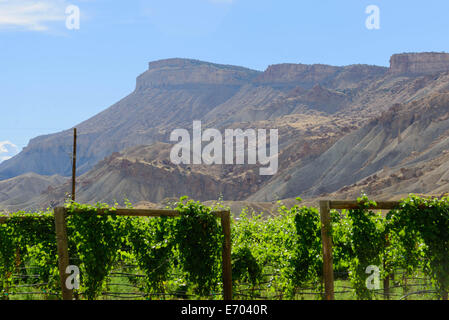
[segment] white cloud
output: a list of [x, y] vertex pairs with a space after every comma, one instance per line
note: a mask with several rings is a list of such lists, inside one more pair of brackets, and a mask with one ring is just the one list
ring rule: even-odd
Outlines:
[[66, 18], [65, 9], [69, 4], [64, 0], [0, 0], [0, 29], [6, 29], [16, 28], [34, 31], [45, 31], [49, 29], [49, 24], [53, 22], [64, 21]]
[[11, 158], [19, 152], [19, 148], [14, 144], [9, 141], [0, 141], [0, 163]]

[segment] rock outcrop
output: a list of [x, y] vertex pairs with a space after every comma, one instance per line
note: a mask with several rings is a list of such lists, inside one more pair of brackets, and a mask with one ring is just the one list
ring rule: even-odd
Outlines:
[[296, 64], [277, 64], [275, 65], [270, 65], [265, 72], [258, 77], [256, 81], [259, 83], [296, 83], [311, 84], [322, 83], [337, 73], [341, 69], [338, 67], [318, 64], [314, 65]]
[[299, 85], [305, 88], [311, 88], [318, 84], [331, 88], [344, 87], [351, 87], [351, 84], [356, 84], [362, 81], [380, 77], [386, 73], [387, 68], [377, 66], [363, 65], [351, 65], [342, 67], [320, 64], [307, 65], [303, 64], [293, 64], [282, 64], [270, 65], [265, 72], [259, 75], [255, 80], [256, 83], [265, 84], [288, 85]]
[[427, 53], [411, 53], [397, 54], [392, 56], [390, 60], [390, 68], [389, 72], [394, 75], [405, 74], [429, 74], [449, 71], [449, 54], [447, 53], [425, 52]]
[[260, 72], [246, 68], [228, 65], [223, 65], [210, 63], [196, 60], [175, 58], [150, 62], [148, 70], [137, 78], [136, 85], [136, 90], [141, 91], [149, 88], [160, 87], [171, 87], [185, 85], [220, 85], [239, 86], [249, 82], [260, 74]]

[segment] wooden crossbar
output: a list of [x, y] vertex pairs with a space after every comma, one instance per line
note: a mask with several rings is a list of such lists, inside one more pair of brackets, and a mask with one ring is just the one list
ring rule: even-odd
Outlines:
[[[175, 210], [157, 209], [116, 209], [112, 211], [107, 209], [98, 209], [96, 213], [100, 215], [105, 214], [115, 214], [119, 216], [123, 216], [146, 217], [158, 217], [162, 216], [171, 217], [179, 217], [180, 215], [179, 211]], [[229, 211], [213, 211], [212, 213], [218, 218], [225, 214], [229, 213]], [[81, 214], [85, 211], [81, 210], [74, 210], [74, 212], [72, 213], [67, 212], [67, 215], [74, 214]]]
[[[356, 201], [331, 200], [333, 201], [329, 201], [329, 208], [332, 209], [356, 209], [360, 208], [360, 204]], [[398, 207], [400, 203], [399, 201], [375, 201], [376, 205], [374, 206], [370, 206], [371, 209], [381, 209], [390, 210], [394, 209]]]

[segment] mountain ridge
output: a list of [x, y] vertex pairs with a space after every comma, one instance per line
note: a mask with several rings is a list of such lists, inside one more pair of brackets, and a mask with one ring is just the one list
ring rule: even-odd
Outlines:
[[[426, 104], [444, 97], [449, 90], [449, 73], [445, 54], [433, 53], [392, 55], [390, 68], [366, 65], [332, 66], [322, 64], [308, 65], [290, 63], [271, 65], [264, 72], [241, 67], [180, 58], [166, 59], [150, 62], [146, 71], [137, 77], [135, 90], [113, 105], [78, 125], [78, 175], [83, 182], [80, 195], [84, 192], [109, 201], [106, 194], [97, 190], [111, 184], [122, 184], [122, 189], [114, 188], [109, 191], [117, 196], [123, 191], [129, 194], [132, 190], [145, 189], [135, 201], [159, 202], [162, 198], [179, 196], [175, 187], [186, 186], [185, 192], [192, 191], [191, 196], [205, 200], [223, 193], [227, 200], [273, 201], [273, 199], [294, 197], [300, 193], [310, 197], [338, 191], [356, 184], [381, 170], [375, 166], [367, 171], [362, 160], [376, 158], [371, 149], [361, 149], [360, 162], [338, 159], [339, 155], [332, 150], [342, 143], [349, 154], [353, 143], [372, 145], [371, 138], [359, 142], [357, 135], [368, 136], [370, 128], [386, 135], [387, 131], [374, 128], [373, 122], [393, 116], [395, 108], [424, 108]], [[221, 130], [228, 128], [278, 128], [280, 133], [279, 150], [279, 171], [277, 175], [260, 180], [256, 175], [257, 166], [209, 167], [189, 170], [155, 162], [158, 154], [165, 154], [166, 160], [170, 132], [176, 128], [191, 129], [193, 120], [203, 120], [203, 129], [210, 128]], [[65, 130], [58, 133], [36, 137], [16, 156], [0, 164], [0, 181], [32, 172], [46, 176], [54, 175], [69, 176], [71, 171], [72, 130]], [[37, 195], [33, 203], [47, 204], [62, 197], [67, 187]], [[320, 181], [318, 169], [327, 168], [332, 172], [330, 161], [342, 162], [334, 178]], [[168, 180], [163, 191], [155, 191], [148, 187], [157, 178]], [[148, 155], [129, 159], [132, 148], [148, 152], [156, 158], [148, 161]], [[139, 170], [148, 173], [148, 182], [138, 180]], [[306, 180], [309, 187], [298, 187], [290, 181]], [[418, 161], [422, 163], [436, 161], [437, 157], [433, 152], [431, 157]], [[95, 175], [103, 177], [103, 187], [93, 179]], [[412, 157], [409, 150], [401, 149], [404, 157]], [[343, 179], [342, 172], [355, 178]], [[424, 122], [416, 118], [401, 121]], [[207, 184], [218, 185], [207, 191]], [[307, 169], [319, 177], [306, 174]], [[445, 131], [437, 131], [445, 137]], [[429, 144], [435, 140], [429, 136]], [[195, 187], [189, 189], [189, 182]]]

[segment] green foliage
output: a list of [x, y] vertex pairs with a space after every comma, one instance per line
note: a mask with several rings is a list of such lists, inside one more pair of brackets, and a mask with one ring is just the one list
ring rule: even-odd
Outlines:
[[351, 220], [348, 215], [348, 210], [342, 210], [341, 213], [336, 210], [331, 210], [331, 225], [332, 229], [333, 249], [333, 265], [335, 277], [337, 279], [341, 278], [342, 279], [346, 278], [346, 273], [349, 268], [350, 261], [354, 254], [351, 241], [351, 231], [352, 225]]
[[262, 269], [248, 246], [244, 246], [235, 249], [232, 253], [232, 276], [234, 282], [251, 282], [252, 286], [256, 286], [261, 279], [262, 273]]
[[[221, 256], [223, 237], [220, 222], [212, 212], [221, 208], [211, 208], [183, 197], [175, 206], [181, 216], [174, 218], [164, 217], [146, 218], [117, 216], [116, 209], [103, 204], [83, 205], [71, 202], [67, 204], [68, 216], [67, 221], [70, 263], [79, 267], [81, 272], [81, 298], [97, 299], [107, 287], [106, 278], [113, 269], [125, 264], [136, 264], [143, 275], [136, 280], [147, 295], [167, 292], [182, 288], [183, 292], [209, 298], [211, 293], [220, 291], [222, 278]], [[404, 269], [409, 275], [422, 269], [431, 277], [441, 296], [445, 295], [449, 289], [449, 198], [438, 199], [420, 198], [412, 195], [384, 217], [368, 208], [373, 204], [366, 196], [359, 199], [359, 208], [354, 210], [331, 211], [334, 271], [336, 275], [348, 273], [358, 299], [372, 299], [373, 291], [366, 288], [366, 267], [373, 265], [380, 267], [383, 278], [397, 268]], [[320, 288], [322, 281], [322, 254], [320, 216], [317, 209], [298, 205], [288, 208], [280, 203], [278, 215], [268, 217], [261, 214], [248, 214], [246, 209], [231, 224], [233, 276], [234, 287], [244, 286], [252, 299], [261, 295], [257, 288], [264, 286], [264, 294], [284, 298], [297, 298], [297, 292], [309, 287]], [[26, 213], [20, 212], [12, 215], [5, 224], [0, 224], [0, 290], [4, 296], [14, 283], [12, 275], [25, 265], [34, 265], [40, 278], [30, 281], [47, 283], [45, 290], [59, 291], [54, 219], [52, 212]], [[126, 207], [132, 208], [131, 202], [125, 200]]]
[[[82, 287], [80, 288], [88, 299], [94, 299], [100, 295], [102, 291], [105, 279], [111, 270], [118, 257], [118, 250], [121, 246], [123, 239], [126, 234], [121, 233], [120, 222], [114, 213], [115, 209], [103, 204], [98, 204], [95, 206], [72, 203], [67, 206], [68, 213], [78, 213], [70, 215], [67, 221], [67, 226], [69, 238], [72, 244], [71, 248], [75, 247], [77, 251], [69, 253], [73, 256], [74, 252], [78, 258], [80, 263], [73, 263], [80, 268], [80, 274]], [[98, 209], [104, 210], [106, 214], [98, 215]]]
[[[255, 259], [251, 259], [254, 270], [264, 270], [255, 274], [253, 284], [262, 281], [264, 277], [262, 273], [271, 274], [267, 280], [271, 283], [272, 281], [277, 283], [276, 289], [272, 284], [267, 285], [274, 291], [280, 290], [288, 297], [293, 297], [297, 288], [304, 286], [308, 283], [319, 281], [322, 271], [320, 228], [319, 212], [314, 208], [304, 207], [296, 205], [289, 209], [283, 205], [279, 205], [278, 215], [266, 218], [259, 214], [248, 217], [246, 210], [244, 210], [233, 227], [232, 235], [234, 252], [244, 252], [248, 257], [251, 255]], [[235, 267], [238, 275], [244, 270]]]
[[402, 263], [408, 265], [410, 270], [416, 269], [419, 265], [421, 261], [426, 271], [432, 278], [441, 296], [447, 295], [449, 288], [449, 198], [435, 199], [437, 198], [422, 198], [412, 195], [402, 202], [399, 210], [390, 213], [389, 218], [392, 229], [399, 243], [403, 249]]
[[373, 292], [367, 288], [366, 283], [367, 274], [366, 269], [368, 266], [373, 265], [378, 267], [382, 265], [382, 256], [385, 246], [385, 239], [383, 219], [380, 213], [377, 214], [367, 208], [376, 203], [370, 200], [365, 196], [358, 199], [360, 208], [355, 210], [349, 210], [348, 216], [351, 222], [351, 244], [352, 250], [349, 265], [350, 277], [352, 284], [359, 299], [371, 299]]
[[389, 212], [386, 217], [386, 232], [389, 245], [387, 247], [385, 253], [385, 258], [386, 272], [390, 273], [395, 269], [400, 268], [405, 270], [406, 274], [410, 275], [418, 271], [418, 270], [422, 265], [424, 254], [423, 250], [425, 246], [418, 232], [408, 223], [406, 223], [407, 218], [406, 213], [397, 209]]
[[57, 287], [58, 283], [56, 247], [54, 223], [53, 215], [49, 212], [43, 212], [31, 213], [19, 212], [12, 214], [9, 218], [8, 223], [0, 224], [0, 291], [6, 291], [12, 282], [12, 274], [29, 261], [33, 261], [36, 267], [36, 271], [40, 276], [40, 280], [47, 283], [46, 288], [49, 289]]
[[[179, 218], [158, 217], [154, 218], [121, 217], [116, 215], [116, 209], [105, 204], [87, 205], [70, 202], [66, 204], [68, 214], [67, 223], [70, 263], [80, 268], [81, 286], [78, 293], [88, 299], [97, 299], [106, 287], [106, 278], [117, 263], [135, 261], [144, 274], [144, 291], [149, 294], [163, 291], [169, 275], [173, 269], [182, 270], [197, 294], [201, 296], [209, 296], [212, 291], [218, 290], [222, 278], [221, 269], [222, 230], [217, 218], [209, 207], [181, 198], [176, 209], [181, 213]], [[11, 284], [12, 275], [23, 261], [31, 262], [39, 268], [40, 279], [48, 281], [59, 291], [54, 219], [53, 213], [39, 214], [31, 214], [19, 213], [11, 216], [7, 223], [0, 225], [0, 281], [1, 289], [6, 292]], [[133, 206], [125, 199], [125, 203], [128, 208]]]
[[316, 208], [308, 207], [300, 207], [297, 205], [290, 210], [295, 216], [296, 239], [292, 259], [290, 259], [290, 263], [294, 271], [292, 275], [292, 281], [295, 286], [304, 286], [307, 282], [314, 281], [318, 281], [322, 273], [322, 267], [323, 263], [322, 259], [322, 255], [320, 217], [318, 210]]
[[14, 235], [14, 229], [9, 224], [5, 223], [6, 224], [0, 224], [0, 290], [1, 298], [6, 298], [7, 290], [9, 286], [12, 279], [12, 274], [15, 268], [15, 259], [16, 245]]
[[174, 253], [173, 251], [174, 247], [173, 232], [174, 219], [164, 217], [159, 218], [139, 219], [129, 220], [130, 225], [127, 229], [129, 232], [129, 240], [131, 244], [133, 260], [137, 261], [139, 268], [145, 273], [145, 293], [165, 293], [164, 284], [167, 281], [170, 270], [173, 266]]
[[182, 268], [187, 274], [188, 280], [196, 285], [195, 292], [202, 296], [208, 295], [211, 291], [215, 291], [221, 279], [221, 255], [223, 239], [221, 226], [218, 222], [216, 216], [212, 213], [212, 209], [192, 200], [186, 201], [188, 197], [182, 197], [178, 203], [176, 209], [181, 214], [180, 218], [176, 222], [174, 235]]
[[[248, 248], [254, 258], [253, 265], [255, 261], [259, 267], [253, 269], [260, 269], [265, 271], [264, 273], [269, 274], [265, 280], [261, 274], [258, 274], [257, 282], [263, 280], [270, 282], [268, 288], [274, 292], [278, 289], [288, 292], [291, 287], [290, 275], [292, 272], [292, 262], [294, 249], [296, 245], [294, 215], [282, 205], [279, 209], [279, 215], [266, 219], [261, 214], [249, 216], [245, 209], [232, 226], [232, 247], [235, 252]], [[272, 287], [271, 282], [276, 282], [280, 288]]]

